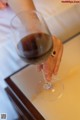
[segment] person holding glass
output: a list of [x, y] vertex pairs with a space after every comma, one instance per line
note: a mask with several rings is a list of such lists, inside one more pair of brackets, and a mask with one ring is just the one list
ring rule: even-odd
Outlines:
[[[58, 72], [58, 71], [60, 64], [62, 56], [63, 50], [63, 46], [61, 40], [60, 41], [57, 37], [53, 36], [52, 35], [52, 39], [54, 44], [54, 49], [51, 55], [49, 55], [48, 59], [43, 63], [45, 64], [42, 64], [38, 65], [38, 68], [40, 72], [43, 68], [44, 74], [45, 72], [45, 76], [47, 80], [47, 81], [51, 81], [50, 80], [52, 76], [52, 75], [56, 75]], [[0, 7], [1, 9], [5, 9], [5, 7], [9, 6], [16, 14], [22, 11], [26, 11], [24, 10], [29, 11], [36, 11], [35, 5], [33, 0], [0, 0]], [[31, 16], [32, 19], [34, 19], [34, 16]], [[47, 1], [48, 3], [48, 0], [45, 2], [45, 6]], [[23, 21], [21, 17], [20, 19]], [[30, 20], [29, 18], [28, 23]], [[41, 2], [43, 2], [42, 0]], [[37, 17], [36, 18], [37, 20]]]

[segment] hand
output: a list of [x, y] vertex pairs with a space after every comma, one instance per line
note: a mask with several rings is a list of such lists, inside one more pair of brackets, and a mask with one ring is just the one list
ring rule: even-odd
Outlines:
[[60, 63], [62, 56], [63, 50], [63, 46], [60, 40], [54, 36], [53, 38], [54, 48], [54, 52], [55, 50], [54, 54], [56, 55], [52, 56], [52, 55], [47, 59], [48, 60], [43, 63], [45, 64], [40, 64], [38, 67], [39, 71], [41, 71], [43, 69], [45, 76], [47, 81], [50, 81], [52, 77], [53, 74], [56, 75], [58, 71], [60, 64]]

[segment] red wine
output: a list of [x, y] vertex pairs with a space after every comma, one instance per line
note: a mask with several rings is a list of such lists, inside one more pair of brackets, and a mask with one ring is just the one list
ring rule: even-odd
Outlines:
[[53, 49], [53, 43], [52, 39], [48, 34], [42, 33], [35, 33], [31, 34], [27, 36], [26, 36], [20, 40], [20, 41], [17, 45], [18, 53], [21, 58], [27, 62], [32, 64], [39, 63], [40, 63], [47, 59], [51, 53]]

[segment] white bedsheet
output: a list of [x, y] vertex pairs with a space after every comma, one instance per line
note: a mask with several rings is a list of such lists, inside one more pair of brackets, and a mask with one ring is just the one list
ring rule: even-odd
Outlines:
[[0, 114], [2, 113], [6, 113], [7, 115], [7, 120], [17, 120], [18, 118], [18, 117], [15, 111], [14, 110], [12, 105], [8, 98], [8, 97], [3, 89], [4, 88], [7, 86], [4, 80], [4, 78], [5, 78], [20, 68], [26, 64], [18, 57], [18, 56], [12, 43], [12, 36], [10, 26], [10, 22], [12, 18], [14, 15], [14, 13], [9, 9], [11, 8], [7, 8], [3, 10], [0, 10]]
[[4, 86], [6, 85], [3, 83], [3, 79], [11, 74], [20, 68], [26, 64], [18, 57], [18, 56], [15, 49], [13, 44], [12, 43], [12, 38], [13, 40], [12, 33], [10, 23], [11, 20], [14, 15], [14, 13], [9, 9], [11, 8], [7, 8], [3, 10], [0, 10], [0, 77], [1, 75], [0, 83]]

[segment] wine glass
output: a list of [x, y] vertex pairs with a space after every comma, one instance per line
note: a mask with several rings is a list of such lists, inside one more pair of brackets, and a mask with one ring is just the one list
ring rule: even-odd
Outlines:
[[[40, 13], [36, 11], [21, 11], [21, 12], [14, 16], [12, 20], [11, 21], [11, 26], [14, 36], [14, 44], [15, 44], [18, 55], [26, 62], [30, 64], [34, 64], [34, 65], [44, 63], [48, 58], [51, 54], [53, 52], [54, 46], [51, 34], [44, 19]], [[59, 84], [59, 82], [56, 83], [55, 81], [57, 81], [57, 77], [56, 79], [53, 75], [53, 80], [51, 80], [48, 82], [45, 77], [44, 71], [42, 70], [44, 81], [44, 83], [41, 90], [43, 99], [48, 100], [48, 99], [53, 100], [57, 99], [61, 94], [62, 92], [63, 87]], [[42, 84], [42, 81], [39, 81], [39, 84]]]

